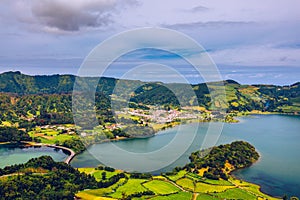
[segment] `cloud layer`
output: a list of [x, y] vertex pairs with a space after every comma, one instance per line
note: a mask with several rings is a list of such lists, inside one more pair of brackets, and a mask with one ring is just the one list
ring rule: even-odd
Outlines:
[[109, 23], [109, 16], [107, 12], [115, 8], [116, 1], [112, 0], [103, 0], [91, 1], [79, 0], [75, 1], [59, 0], [40, 0], [35, 2], [32, 6], [32, 13], [35, 18], [40, 22], [47, 27], [54, 28], [65, 31], [78, 31], [82, 27], [98, 27]]
[[[176, 0], [62, 0], [0, 0], [0, 43], [3, 48], [0, 49], [0, 72], [10, 68], [19, 69], [21, 65], [25, 73], [35, 73], [39, 70], [41, 74], [46, 73], [67, 73], [67, 69], [74, 69], [69, 73], [75, 73], [84, 58], [96, 45], [115, 34], [135, 28], [150, 27], [164, 27], [179, 31], [193, 38], [207, 49], [217, 65], [235, 67], [252, 71], [254, 66], [256, 72], [258, 68], [266, 68], [274, 70], [281, 67], [288, 70], [295, 68], [300, 68], [300, 14], [299, 10], [300, 0], [255, 0], [249, 1], [229, 0], [225, 2], [220, 0], [192, 0], [186, 1]], [[149, 55], [154, 62], [158, 62], [162, 59], [173, 63], [177, 62], [176, 58], [159, 54]], [[274, 80], [289, 76], [278, 76], [274, 73]], [[291, 72], [295, 77], [299, 75], [300, 69], [296, 72]], [[135, 57], [136, 63], [144, 57]], [[247, 77], [254, 80], [255, 76], [251, 76]], [[153, 40], [160, 41], [155, 36]], [[237, 73], [232, 74], [236, 77]]]
[[104, 27], [113, 22], [112, 15], [129, 6], [136, 5], [138, 3], [134, 0], [71, 0], [73, 1], [65, 0], [26, 0], [24, 1], [17, 0], [10, 2], [12, 11], [16, 15], [16, 19], [20, 22], [35, 26], [36, 29], [41, 29], [48, 32], [74, 32], [79, 31], [82, 29], [89, 29]]

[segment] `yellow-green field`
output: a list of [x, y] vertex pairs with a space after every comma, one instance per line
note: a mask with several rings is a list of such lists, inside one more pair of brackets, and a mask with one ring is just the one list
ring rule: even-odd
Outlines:
[[229, 189], [225, 191], [213, 194], [213, 196], [223, 199], [241, 199], [252, 200], [256, 200], [257, 198], [258, 197], [251, 193], [249, 191], [238, 188], [233, 188], [235, 189]]
[[166, 196], [159, 196], [151, 198], [149, 199], [154, 200], [185, 200], [185, 199], [187, 200], [192, 198], [192, 193], [186, 192], [179, 192], [179, 193]]
[[187, 172], [183, 170], [180, 171], [176, 174], [174, 175], [166, 176], [167, 178], [173, 181], [176, 181], [181, 178], [186, 174], [187, 174]]
[[111, 172], [103, 170], [98, 170], [94, 168], [81, 168], [77, 169], [81, 172], [85, 172], [84, 173], [93, 175], [97, 181], [103, 180], [102, 179], [102, 173], [105, 172], [106, 174], [106, 179], [108, 179], [113, 176], [119, 173], [120, 171]]
[[180, 191], [180, 189], [172, 184], [168, 182], [159, 180], [151, 180], [153, 181], [149, 181], [143, 184], [146, 188], [152, 191], [156, 194], [163, 195], [175, 193]]
[[2, 121], [2, 124], [0, 125], [4, 126], [8, 126], [8, 127], [12, 126], [11, 122], [7, 121]]
[[[212, 200], [229, 199], [236, 200], [241, 199], [254, 200], [258, 199], [263, 200], [275, 200], [278, 198], [274, 198], [260, 192], [259, 186], [254, 184], [235, 179], [231, 177], [228, 181], [224, 180], [212, 180], [206, 179], [198, 175], [189, 173], [183, 170], [181, 170], [175, 174], [167, 176], [166, 175], [160, 176], [154, 176], [149, 179], [134, 179], [128, 174], [113, 185], [107, 188], [85, 190], [76, 194], [76, 196], [84, 200], [100, 200], [123, 199], [129, 196], [147, 191], [151, 191], [155, 194], [151, 195], [131, 198], [134, 200], [140, 199], [163, 200]], [[79, 168], [79, 171], [93, 175], [99, 182], [101, 179], [103, 170], [98, 170], [91, 168]], [[107, 179], [108, 178], [123, 171], [109, 172], [105, 171]]]
[[191, 179], [187, 178], [184, 178], [177, 180], [176, 183], [177, 184], [185, 189], [190, 191], [194, 191], [195, 185], [194, 186], [194, 181]]
[[141, 179], [129, 179], [126, 184], [122, 185], [121, 186], [117, 188], [115, 192], [109, 195], [110, 196], [114, 198], [120, 199], [121, 198], [124, 196], [127, 196], [140, 192], [148, 191], [148, 189], [143, 186], [143, 183], [147, 182], [147, 180]]
[[115, 184], [107, 188], [94, 189], [81, 191], [75, 195], [83, 200], [85, 200], [96, 199], [94, 200], [101, 198], [114, 199], [110, 197], [104, 197], [106, 196], [113, 193], [118, 187], [126, 183], [127, 181], [128, 180], [124, 178], [122, 179], [121, 179]]
[[[27, 133], [31, 136], [30, 137], [41, 139], [40, 140], [41, 143], [50, 144], [61, 143], [65, 141], [66, 140], [78, 138], [80, 137], [74, 133], [75, 134], [63, 133], [62, 133], [58, 130], [56, 130], [52, 128], [48, 128], [42, 129], [39, 127], [38, 127], [34, 130]], [[71, 126], [69, 125], [64, 125], [64, 127], [68, 128]]]
[[207, 193], [222, 192], [228, 189], [230, 189], [235, 187], [237, 186], [231, 186], [217, 185], [213, 185], [200, 182], [196, 183], [195, 193], [196, 192], [203, 193]]

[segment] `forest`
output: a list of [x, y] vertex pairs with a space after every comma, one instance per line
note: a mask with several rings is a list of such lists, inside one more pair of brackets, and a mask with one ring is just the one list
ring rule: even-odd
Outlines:
[[[5, 181], [1, 180], [0, 183], [0, 199], [6, 200], [21, 199], [73, 199], [75, 192], [88, 188], [97, 188], [97, 183], [93, 177], [80, 172], [65, 163], [55, 163], [52, 158], [48, 156], [43, 156], [38, 158], [33, 158], [24, 164], [9, 166], [0, 170], [1, 176], [8, 174]], [[9, 174], [16, 174], [10, 176]]]
[[[228, 174], [230, 171], [243, 168], [248, 167], [256, 161], [258, 160], [259, 156], [254, 147], [250, 144], [244, 141], [235, 141], [230, 144], [222, 145], [217, 146], [210, 149], [203, 150], [192, 153], [189, 158], [191, 162], [184, 168], [194, 173], [198, 173], [198, 170], [204, 168], [208, 169], [204, 173], [204, 177], [211, 179], [219, 180], [219, 178], [226, 180], [228, 179]], [[226, 167], [226, 163], [229, 163], [230, 168]]]
[[5, 177], [6, 174], [7, 179], [0, 179], [0, 199], [6, 200], [23, 199], [74, 199], [75, 193], [85, 189], [105, 188], [118, 182], [120, 179], [125, 177], [125, 173], [120, 173], [105, 180], [101, 181], [96, 181], [94, 177], [85, 173], [80, 172], [76, 169], [62, 162], [56, 162], [49, 156], [40, 156], [42, 157], [29, 159], [28, 163], [4, 167], [6, 168], [0, 170], [0, 176]]
[[27, 141], [31, 141], [32, 139], [29, 135], [29, 134], [22, 130], [20, 130], [14, 127], [0, 127], [0, 142], [16, 142]]

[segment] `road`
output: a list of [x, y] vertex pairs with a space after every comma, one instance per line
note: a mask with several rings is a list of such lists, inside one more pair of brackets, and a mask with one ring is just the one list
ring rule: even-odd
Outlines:
[[44, 144], [42, 145], [47, 146], [52, 148], [56, 148], [68, 151], [70, 154], [66, 159], [64, 162], [67, 164], [69, 164], [71, 160], [75, 157], [76, 153], [71, 149], [63, 146], [52, 145]]
[[71, 149], [63, 146], [60, 146], [52, 144], [38, 143], [32, 142], [28, 142], [24, 141], [23, 143], [25, 143], [31, 146], [45, 146], [53, 148], [61, 149], [69, 152], [70, 154], [66, 159], [64, 162], [67, 164], [69, 164], [71, 160], [75, 157], [76, 153]]

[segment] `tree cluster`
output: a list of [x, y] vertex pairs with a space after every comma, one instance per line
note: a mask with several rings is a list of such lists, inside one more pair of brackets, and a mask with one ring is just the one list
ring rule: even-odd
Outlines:
[[224, 179], [228, 179], [226, 172], [227, 171], [229, 172], [230, 169], [226, 169], [225, 165], [227, 161], [234, 169], [244, 168], [249, 166], [259, 158], [259, 154], [256, 151], [254, 147], [250, 144], [244, 141], [235, 141], [230, 144], [222, 145], [217, 146], [207, 150], [198, 151], [191, 154], [189, 158], [191, 162], [184, 167], [191, 172], [198, 172], [199, 169], [204, 168], [208, 168], [208, 170], [204, 173], [204, 177], [211, 179], [215, 179], [217, 180], [220, 178]]
[[[26, 171], [25, 175], [19, 175], [11, 176], [8, 180], [4, 179], [0, 181], [0, 199], [10, 200], [11, 199], [74, 199], [74, 195], [77, 191], [89, 188], [98, 188], [98, 183], [95, 178], [90, 175], [84, 173], [80, 173], [79, 171], [64, 163], [60, 163], [54, 162], [50, 156], [43, 156], [38, 158], [34, 158], [23, 164], [6, 167], [0, 170], [1, 175], [8, 174], [17, 173], [17, 172], [21, 173]], [[49, 172], [45, 174], [43, 173], [30, 173], [29, 169], [36, 169]]]
[[[0, 170], [0, 176], [7, 175], [11, 175], [10, 179], [0, 179], [0, 199], [10, 200], [17, 199], [74, 199], [75, 193], [81, 190], [87, 189], [106, 188], [118, 182], [122, 178], [127, 178], [124, 173], [119, 173], [107, 179], [97, 182], [93, 176], [83, 173], [81, 173], [76, 169], [62, 162], [54, 162], [50, 156], [40, 156], [42, 157], [30, 159], [27, 163], [23, 164], [8, 166]], [[114, 171], [114, 168], [106, 167], [106, 171]], [[32, 174], [32, 170], [37, 172], [33, 173]], [[18, 174], [20, 175], [13, 175]]]
[[71, 149], [74, 150], [75, 153], [80, 153], [84, 151], [85, 149], [86, 151], [86, 148], [82, 141], [79, 139], [69, 139], [64, 141], [60, 144], [58, 144], [63, 146]]
[[131, 173], [130, 176], [130, 178], [139, 179], [148, 179], [152, 178], [152, 175], [148, 173]]
[[14, 142], [27, 141], [31, 141], [32, 139], [27, 133], [14, 127], [0, 127], [0, 142]]

